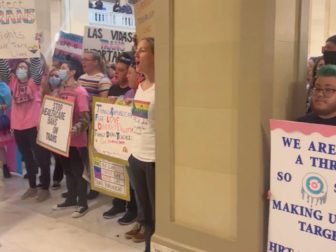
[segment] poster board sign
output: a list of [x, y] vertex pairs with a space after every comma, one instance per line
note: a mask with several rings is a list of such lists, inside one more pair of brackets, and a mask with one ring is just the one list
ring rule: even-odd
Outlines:
[[96, 51], [104, 58], [105, 62], [115, 63], [118, 56], [124, 52], [132, 51], [133, 43], [133, 37], [134, 33], [129, 31], [117, 30], [99, 27], [90, 26], [86, 26], [85, 28], [83, 42], [83, 52], [90, 51]]
[[136, 32], [138, 39], [141, 39], [145, 37], [154, 37], [154, 17], [155, 13], [154, 8], [154, 0], [138, 0], [135, 5], [135, 10], [136, 28]]
[[89, 154], [90, 152], [90, 175], [91, 185], [93, 189], [101, 192], [110, 196], [128, 200], [130, 199], [129, 179], [127, 171], [128, 157], [130, 156], [131, 150], [130, 145], [133, 131], [132, 120], [131, 106], [117, 104], [113, 104], [106, 98], [93, 97], [92, 118], [92, 125], [90, 135]]
[[52, 96], [46, 95], [43, 100], [40, 119], [40, 122], [37, 139], [37, 143], [42, 146], [54, 152], [67, 157], [69, 156], [70, 134], [71, 129], [72, 125], [73, 112], [74, 108], [74, 102], [58, 98]]
[[59, 38], [57, 42], [56, 43], [54, 52], [53, 56], [53, 60], [63, 62], [67, 59], [64, 58], [69, 55], [72, 58], [81, 61], [83, 42], [83, 37], [79, 35], [71, 33], [67, 33], [63, 31], [59, 31]]
[[336, 169], [336, 127], [332, 126], [285, 121], [277, 120], [271, 120], [271, 188], [269, 232], [267, 251], [289, 251], [314, 252], [319, 251], [330, 252], [335, 251], [336, 241]]
[[39, 44], [36, 38], [36, 17], [35, 0], [29, 0], [21, 1], [13, 0], [8, 0], [0, 2], [0, 54], [2, 59], [28, 58], [39, 57]]

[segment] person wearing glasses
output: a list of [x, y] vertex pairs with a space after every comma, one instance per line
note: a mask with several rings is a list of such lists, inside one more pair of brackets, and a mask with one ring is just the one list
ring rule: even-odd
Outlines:
[[103, 60], [98, 52], [92, 51], [88, 51], [83, 54], [81, 61], [83, 68], [85, 73], [79, 77], [78, 81], [80, 85], [84, 87], [87, 91], [91, 98], [93, 96], [108, 97], [108, 90], [110, 89], [111, 83], [105, 72], [105, 68]]
[[336, 125], [336, 65], [332, 65], [328, 64], [321, 67], [318, 72], [317, 77], [314, 88], [312, 90], [312, 99], [311, 97], [312, 105], [312, 112], [302, 117], [297, 119], [297, 121], [302, 122], [321, 124], [330, 125]]
[[[111, 81], [107, 76], [105, 72], [105, 65], [103, 60], [99, 53], [95, 51], [89, 51], [85, 52], [84, 51], [81, 61], [83, 68], [85, 73], [79, 77], [78, 82], [81, 86], [85, 88], [89, 95], [90, 101], [90, 108], [93, 96], [106, 97], [108, 96], [108, 92], [111, 86]], [[90, 190], [88, 197], [89, 200], [98, 197], [99, 193], [93, 190]], [[88, 157], [86, 157], [86, 163], [88, 166]]]

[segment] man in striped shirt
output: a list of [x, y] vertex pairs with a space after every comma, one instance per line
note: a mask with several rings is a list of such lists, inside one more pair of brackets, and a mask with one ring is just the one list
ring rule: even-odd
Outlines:
[[[93, 96], [106, 97], [108, 96], [108, 92], [112, 84], [110, 80], [105, 73], [105, 68], [103, 60], [99, 53], [95, 51], [88, 51], [83, 54], [81, 61], [85, 74], [81, 75], [78, 80], [78, 82], [81, 86], [85, 88], [89, 95], [90, 101], [90, 108], [91, 110], [92, 98]], [[93, 199], [98, 197], [99, 193], [91, 189], [88, 195], [87, 194], [87, 199]], [[84, 155], [82, 156], [87, 164], [89, 163], [88, 156]]]
[[82, 60], [82, 64], [85, 74], [81, 75], [78, 81], [80, 85], [84, 87], [87, 91], [89, 95], [91, 100], [93, 96], [107, 97], [109, 88], [111, 87], [111, 82], [104, 72], [105, 72], [104, 63], [102, 59], [98, 53], [94, 51], [89, 51], [83, 53]]

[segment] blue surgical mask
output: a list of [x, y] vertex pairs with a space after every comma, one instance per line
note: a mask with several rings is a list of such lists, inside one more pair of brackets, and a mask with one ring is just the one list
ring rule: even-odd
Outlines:
[[16, 73], [17, 78], [22, 81], [23, 80], [24, 80], [28, 77], [28, 73], [27, 69], [21, 68], [17, 68]]
[[49, 83], [53, 89], [54, 88], [55, 88], [59, 86], [61, 82], [61, 78], [60, 77], [52, 76], [49, 78]]
[[60, 69], [59, 72], [59, 76], [61, 80], [67, 80], [68, 75], [67, 74], [67, 70], [65, 69]]

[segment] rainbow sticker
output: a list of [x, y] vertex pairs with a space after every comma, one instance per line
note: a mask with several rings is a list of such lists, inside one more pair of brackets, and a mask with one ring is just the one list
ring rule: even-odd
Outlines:
[[146, 119], [148, 119], [148, 114], [150, 102], [146, 102], [142, 101], [134, 100], [133, 104], [132, 115], [135, 116]]

